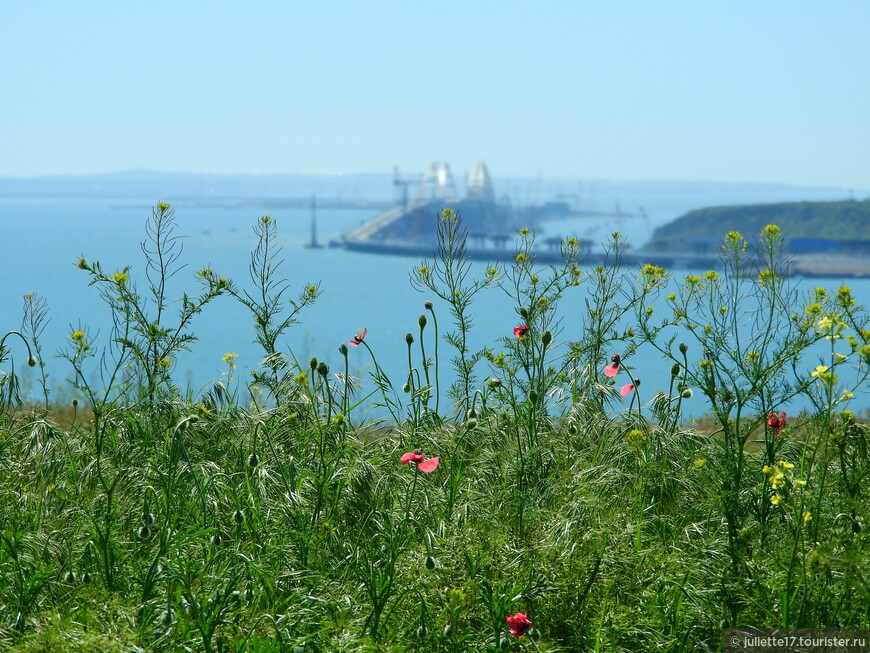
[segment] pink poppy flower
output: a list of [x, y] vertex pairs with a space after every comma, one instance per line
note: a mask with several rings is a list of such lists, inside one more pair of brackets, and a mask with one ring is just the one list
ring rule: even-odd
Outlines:
[[401, 456], [400, 460], [402, 465], [406, 465], [410, 462], [419, 462], [424, 460], [423, 454], [414, 452], [407, 452]]
[[626, 384], [621, 387], [620, 392], [621, 396], [625, 396], [632, 392], [632, 391], [635, 387], [635, 385], [630, 383]]
[[529, 328], [526, 324], [517, 325], [513, 330], [514, 335], [518, 338], [522, 338], [528, 333]]
[[426, 473], [430, 473], [437, 468], [440, 460], [437, 456], [427, 460], [424, 460], [424, 455], [416, 452], [407, 452], [401, 456], [400, 460], [401, 464], [406, 465], [410, 462], [416, 463], [419, 470]]
[[532, 625], [531, 621], [528, 618], [527, 613], [519, 612], [515, 614], [507, 616], [506, 620], [506, 624], [509, 628], [512, 635], [518, 638], [522, 637], [531, 629]]
[[613, 378], [618, 372], [620, 368], [621, 360], [621, 355], [617, 353], [612, 356], [611, 359], [612, 362], [605, 367], [604, 372], [605, 376]]
[[430, 459], [418, 463], [418, 467], [421, 471], [426, 473], [430, 473], [436, 469], [439, 463], [439, 457], [436, 456]]
[[781, 411], [778, 417], [775, 412], [768, 414], [766, 422], [768, 426], [774, 429], [775, 436], [780, 436], [780, 429], [784, 427], [786, 422], [786, 413]]
[[355, 336], [353, 340], [349, 341], [352, 346], [358, 346], [364, 339], [367, 334], [367, 328], [365, 328]]

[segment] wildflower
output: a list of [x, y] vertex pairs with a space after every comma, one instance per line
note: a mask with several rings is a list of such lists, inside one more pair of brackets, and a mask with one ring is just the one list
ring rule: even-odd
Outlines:
[[491, 378], [488, 383], [490, 387], [494, 389], [502, 386], [502, 379], [498, 378]]
[[236, 367], [233, 363], [238, 354], [234, 353], [227, 353], [223, 355], [223, 360], [225, 363], [232, 364], [233, 367]]
[[780, 412], [779, 416], [774, 412], [768, 414], [766, 422], [768, 426], [774, 430], [775, 436], [780, 436], [780, 429], [785, 426], [786, 418], [786, 412]]
[[783, 501], [783, 497], [779, 494], [777, 493], [770, 497], [770, 502], [774, 505], [778, 505]]
[[706, 466], [707, 460], [708, 459], [702, 458], [698, 459], [696, 459], [693, 464], [696, 469], [702, 469]]
[[530, 328], [526, 324], [522, 324], [514, 327], [513, 331], [514, 335], [518, 338], [523, 338], [526, 334]]
[[358, 347], [363, 341], [367, 334], [367, 328], [365, 328], [360, 332], [355, 335], [353, 340], [348, 342], [353, 346]]
[[824, 365], [820, 365], [815, 368], [815, 371], [811, 372], [811, 377], [823, 379], [828, 370], [828, 367]]
[[620, 388], [620, 392], [621, 396], [625, 396], [632, 392], [639, 384], [640, 382], [639, 380], [635, 380], [634, 383], [625, 384]]
[[506, 624], [510, 630], [511, 634], [515, 637], [519, 638], [524, 636], [532, 627], [532, 623], [528, 618], [527, 613], [517, 612], [518, 613], [506, 617]]
[[620, 367], [621, 361], [621, 354], [617, 353], [612, 356], [611, 359], [612, 362], [605, 367], [604, 372], [605, 376], [613, 378], [618, 372]]
[[76, 342], [80, 343], [84, 341], [87, 335], [81, 330], [76, 330], [71, 335], [71, 339]]
[[407, 452], [401, 456], [400, 461], [402, 465], [406, 465], [410, 462], [416, 463], [419, 470], [426, 473], [430, 473], [436, 469], [439, 463], [439, 457], [434, 457], [424, 461], [424, 455], [417, 452]]
[[128, 276], [125, 272], [121, 271], [113, 274], [113, 280], [118, 286], [123, 287], [129, 280]]

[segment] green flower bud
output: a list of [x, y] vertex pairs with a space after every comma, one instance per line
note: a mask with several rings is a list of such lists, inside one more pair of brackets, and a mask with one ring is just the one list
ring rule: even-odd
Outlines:
[[421, 329], [425, 328], [427, 324], [427, 319], [426, 315], [420, 315], [418, 319], [418, 323]]
[[425, 566], [429, 571], [434, 570], [436, 566], [436, 562], [434, 558], [430, 554], [426, 556], [425, 561]]
[[328, 374], [329, 370], [328, 365], [324, 362], [320, 362], [317, 367], [317, 370], [320, 375], [325, 378]]
[[346, 344], [342, 343], [339, 347], [339, 352], [340, 352], [342, 356], [346, 356], [348, 352], [348, 348]]
[[256, 468], [259, 464], [259, 458], [255, 452], [250, 454], [247, 460], [247, 464], [249, 468]]
[[424, 303], [424, 308], [431, 311], [433, 307], [433, 305], [431, 301], [427, 300]]
[[548, 330], [543, 333], [542, 338], [542, 343], [545, 347], [549, 345], [552, 341], [552, 336], [553, 338], [551, 331]]
[[317, 361], [316, 357], [312, 357], [309, 363], [310, 368], [312, 371], [317, 369], [318, 365], [318, 361]]
[[234, 513], [233, 518], [233, 519], [236, 524], [240, 524], [244, 523], [245, 519], [245, 515], [242, 511], [237, 509]]
[[687, 353], [688, 349], [688, 345], [685, 343], [680, 342], [682, 343], [679, 344], [679, 349], [680, 353], [685, 355]]
[[151, 533], [150, 529], [147, 525], [143, 525], [143, 526], [139, 528], [137, 534], [140, 540], [145, 540], [149, 538]]
[[671, 377], [675, 377], [679, 375], [681, 370], [681, 365], [678, 363], [674, 363], [671, 368]]
[[414, 341], [414, 337], [411, 333], [407, 333], [405, 337], [406, 342], [409, 346], [413, 344]]

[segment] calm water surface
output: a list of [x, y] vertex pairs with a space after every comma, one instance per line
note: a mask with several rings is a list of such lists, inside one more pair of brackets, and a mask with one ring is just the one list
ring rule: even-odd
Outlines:
[[[75, 328], [94, 335], [97, 346], [107, 343], [109, 314], [96, 289], [87, 285], [88, 275], [74, 266], [80, 256], [100, 262], [107, 273], [132, 265], [131, 278], [144, 288], [141, 242], [152, 202], [145, 200], [82, 200], [0, 199], [0, 260], [4, 269], [0, 292], [0, 332], [21, 328], [22, 295], [33, 292], [47, 299], [50, 322], [42, 338], [54, 393], [63, 392], [69, 364], [53, 356]], [[284, 262], [281, 269], [297, 293], [305, 283], [320, 283], [324, 295], [299, 316], [301, 323], [290, 328], [283, 344], [302, 362], [314, 355], [337, 369], [341, 358], [336, 348], [364, 327], [368, 328], [367, 341], [398, 386], [407, 370], [406, 332], [418, 333], [417, 319], [427, 299], [437, 300], [410, 287], [409, 274], [417, 259], [352, 253], [337, 249], [306, 250], [310, 219], [308, 209], [285, 209], [270, 212], [277, 221]], [[250, 289], [248, 270], [250, 253], [257, 243], [252, 228], [262, 211], [255, 208], [215, 208], [177, 207], [178, 234], [185, 236], [182, 260], [188, 266], [174, 279], [178, 289], [194, 294], [198, 288], [192, 273], [206, 266]], [[225, 353], [237, 353], [237, 378], [245, 378], [261, 361], [250, 316], [238, 303], [221, 296], [196, 317], [192, 329], [200, 339], [176, 361], [175, 374], [179, 383], [198, 392], [227, 371], [222, 359]], [[646, 220], [584, 219], [549, 225], [549, 232], [593, 238], [619, 230], [637, 245], [646, 240], [655, 226], [691, 208], [673, 203], [670, 210], [664, 203], [656, 216]], [[482, 292], [471, 309], [474, 319], [471, 347], [497, 346], [497, 338], [508, 335], [519, 320], [508, 298], [498, 288]], [[643, 379], [646, 398], [667, 387], [670, 367], [654, 351], [640, 351], [632, 361], [638, 377]], [[318, 230], [324, 243], [373, 216], [373, 210], [318, 210]], [[585, 291], [582, 285], [563, 300], [562, 340], [573, 340], [578, 335]], [[870, 280], [846, 280], [860, 304], [870, 305]], [[351, 371], [364, 376], [370, 362], [364, 349], [351, 349]], [[835, 279], [794, 280], [803, 293], [821, 285], [834, 290], [845, 280]], [[870, 405], [867, 392], [856, 393], [853, 409], [866, 410]], [[442, 334], [450, 321], [446, 308], [435, 302]], [[689, 412], [704, 413], [704, 405], [694, 399]], [[481, 276], [486, 265], [475, 262], [471, 274]], [[442, 364], [448, 364], [447, 346], [442, 344]], [[679, 279], [690, 271], [675, 271]], [[784, 407], [795, 412], [803, 406]]]

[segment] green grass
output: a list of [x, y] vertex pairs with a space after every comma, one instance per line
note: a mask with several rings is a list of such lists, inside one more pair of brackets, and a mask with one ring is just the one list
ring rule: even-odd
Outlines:
[[[439, 298], [408, 343], [409, 375], [394, 385], [374, 361], [372, 379], [358, 379], [274, 350], [278, 334], [316, 293], [309, 285], [296, 303], [281, 305], [284, 285], [273, 267], [250, 295], [210, 272], [199, 274], [206, 286], [202, 302], [230, 293], [262, 317], [259, 340], [270, 360], [247, 386], [218, 384], [200, 397], [182, 397], [163, 368], [198, 311], [182, 312], [183, 325], [130, 330], [124, 324], [149, 324], [149, 294], [87, 262], [86, 269], [118, 317], [121, 335], [107, 351], [110, 385], [92, 388], [72, 374], [81, 406], [17, 405], [11, 374], [6, 374], [0, 422], [0, 651], [321, 651], [719, 651], [722, 627], [868, 627], [870, 616], [867, 428], [847, 411], [846, 369], [865, 381], [868, 359], [866, 316], [846, 291], [798, 299], [775, 274], [777, 233], [767, 231], [773, 273], [739, 274], [742, 240], [730, 234], [737, 269], [683, 283], [673, 297], [674, 316], [654, 324], [646, 307], [665, 288], [666, 272], [649, 266], [638, 272], [599, 267], [581, 279], [569, 242], [564, 266], [539, 270], [527, 256], [477, 282], [466, 279], [459, 222], [448, 213], [441, 218], [442, 258], [413, 271], [418, 283]], [[500, 287], [511, 296], [528, 331], [477, 353], [464, 349], [471, 297], [484, 286]], [[583, 282], [588, 299], [584, 334], [559, 348], [554, 309], [563, 293]], [[641, 347], [658, 348], [671, 372], [668, 391], [646, 397], [631, 372], [631, 355]], [[765, 423], [767, 413], [800, 394], [816, 405], [814, 412], [790, 417], [779, 435]], [[831, 342], [831, 365], [823, 371], [783, 365], [816, 342]], [[679, 406], [688, 390], [706, 397], [710, 418], [697, 430], [684, 425]], [[90, 363], [97, 346], [85, 334], [66, 343], [73, 371]], [[440, 462], [430, 473], [400, 462], [401, 455], [415, 450]], [[511, 637], [504, 619], [525, 612], [534, 625], [523, 638]], [[437, 332], [437, 311], [446, 307], [455, 317], [456, 332]], [[456, 380], [449, 392], [437, 387], [450, 354]], [[369, 423], [359, 417], [372, 404], [393, 419]], [[666, 329], [685, 327], [689, 344], [675, 346]], [[602, 373], [617, 351], [623, 353], [616, 379]], [[256, 257], [267, 270], [271, 254], [261, 246], [251, 266], [256, 286]], [[22, 336], [39, 351], [39, 321]], [[764, 326], [746, 331], [734, 326], [749, 318]], [[617, 389], [627, 382], [636, 386], [623, 400]], [[13, 356], [0, 342], [0, 363]], [[275, 233], [261, 220], [260, 237]]]

